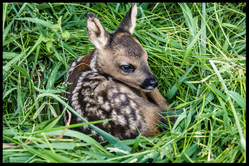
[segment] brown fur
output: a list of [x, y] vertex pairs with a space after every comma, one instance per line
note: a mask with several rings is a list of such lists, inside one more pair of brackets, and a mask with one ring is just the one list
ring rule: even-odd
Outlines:
[[[160, 131], [154, 127], [159, 123], [160, 118], [159, 114], [169, 105], [160, 93], [155, 84], [156, 79], [150, 70], [147, 60], [148, 58], [147, 52], [143, 49], [141, 45], [132, 35], [136, 20], [136, 5], [134, 3], [115, 32], [111, 33], [107, 32], [93, 13], [89, 13], [87, 17], [87, 29], [88, 37], [96, 47], [93, 51], [83, 57], [76, 58], [72, 63], [67, 73], [66, 82], [69, 82], [68, 94], [65, 95], [69, 102], [70, 106], [88, 121], [92, 121], [104, 119], [114, 118], [110, 121], [97, 124], [95, 125], [119, 139], [135, 138], [138, 134], [137, 128], [144, 136], [150, 137], [154, 134]], [[88, 134], [93, 134], [98, 141], [104, 141], [104, 139], [88, 126], [84, 126], [77, 129]], [[127, 72], [120, 68], [124, 65], [132, 65], [134, 69], [132, 72]], [[143, 92], [147, 92], [150, 97], [154, 100], [157, 105], [148, 102]], [[79, 118], [72, 114], [72, 123], [78, 123], [82, 121]], [[66, 113], [64, 117], [65, 123], [67, 120]]]
[[[68, 82], [72, 83], [74, 84], [70, 84], [69, 87], [68, 91], [72, 91], [72, 88], [75, 87], [76, 79], [76, 77], [75, 77], [77, 73], [84, 71], [86, 71], [91, 70], [90, 66], [89, 66], [93, 51], [90, 52], [90, 53], [85, 56], [84, 57], [81, 61], [77, 63], [77, 65], [72, 72], [72, 73], [68, 78]], [[72, 63], [77, 60], [76, 58]]]

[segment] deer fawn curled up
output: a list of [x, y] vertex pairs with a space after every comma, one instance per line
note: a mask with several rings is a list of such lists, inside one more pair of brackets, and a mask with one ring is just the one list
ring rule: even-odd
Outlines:
[[[132, 36], [136, 23], [137, 7], [134, 2], [132, 6], [116, 30], [112, 33], [107, 32], [101, 24], [98, 18], [91, 12], [87, 15], [86, 27], [88, 36], [91, 42], [95, 45], [95, 49], [85, 56], [76, 58], [72, 63], [67, 73], [65, 82], [69, 82], [68, 89], [68, 93], [64, 95], [68, 100], [70, 106], [89, 122], [99, 120], [113, 118], [113, 120], [96, 124], [96, 126], [117, 138], [121, 140], [134, 138], [139, 134], [137, 128], [143, 136], [150, 137], [155, 133], [159, 133], [159, 130], [155, 128], [160, 119], [160, 113], [166, 109], [169, 104], [162, 96], [157, 88], [158, 82], [157, 78], [151, 72], [147, 61], [148, 57], [147, 53], [136, 38]], [[86, 125], [77, 129], [87, 134], [94, 134], [96, 141], [104, 141], [104, 138]], [[72, 115], [71, 123], [83, 123], [78, 117]], [[144, 94], [145, 91], [157, 105], [149, 102]], [[64, 120], [67, 121], [67, 113], [64, 113]]]

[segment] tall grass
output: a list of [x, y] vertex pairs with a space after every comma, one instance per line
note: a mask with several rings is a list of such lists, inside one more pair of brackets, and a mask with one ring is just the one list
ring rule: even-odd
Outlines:
[[[162, 94], [171, 103], [170, 108], [176, 110], [179, 115], [175, 124], [158, 124], [164, 131], [151, 139], [140, 135], [135, 139], [119, 141], [93, 125], [104, 121], [98, 121], [64, 126], [62, 114], [66, 111], [61, 109], [59, 104], [67, 105], [59, 94], [65, 91], [66, 87], [63, 83], [67, 69], [74, 58], [85, 55], [95, 47], [88, 39], [86, 29], [86, 16], [89, 11], [95, 13], [107, 31], [114, 31], [130, 7], [131, 3], [3, 3], [3, 161], [8, 163], [19, 162], [33, 163], [40, 162], [107, 162], [140, 163], [150, 162], [155, 163], [180, 163], [184, 162], [215, 163], [246, 162], [246, 63], [246, 3], [138, 3], [137, 25], [134, 34], [148, 53], [150, 68], [159, 80], [159, 89]], [[110, 145], [103, 146], [88, 135], [68, 129], [82, 125], [90, 125], [106, 138]], [[168, 114], [163, 115], [166, 119]]]

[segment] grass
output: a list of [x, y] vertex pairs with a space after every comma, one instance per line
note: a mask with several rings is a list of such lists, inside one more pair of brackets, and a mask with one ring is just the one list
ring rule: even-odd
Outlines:
[[[112, 144], [103, 146], [89, 136], [79, 132], [66, 129], [85, 124], [93, 126], [101, 121], [64, 126], [62, 114], [66, 111], [60, 108], [59, 103], [67, 106], [60, 95], [66, 88], [64, 81], [66, 72], [74, 58], [85, 55], [95, 48], [87, 37], [86, 26], [86, 15], [90, 12], [95, 13], [105, 28], [111, 33], [116, 28], [130, 7], [131, 3], [3, 3], [3, 124], [3, 162], [7, 163], [20, 162], [32, 163], [41, 162], [108, 162], [141, 163], [149, 162], [156, 163], [180, 163], [184, 162], [211, 163], [242, 163], [246, 162], [246, 48], [246, 3], [138, 3], [137, 25], [134, 34], [148, 53], [150, 68], [159, 80], [159, 91], [172, 103], [170, 107], [176, 109], [179, 115], [175, 124], [159, 124], [164, 131], [151, 139], [140, 135], [135, 139], [119, 141], [98, 128], [94, 128]], [[166, 119], [169, 115], [164, 115]]]

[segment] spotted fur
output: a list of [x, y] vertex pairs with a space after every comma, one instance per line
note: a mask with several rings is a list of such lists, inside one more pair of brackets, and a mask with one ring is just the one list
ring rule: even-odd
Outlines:
[[[111, 121], [105, 122], [95, 125], [98, 127], [109, 133], [117, 138], [121, 140], [123, 139], [134, 138], [138, 135], [137, 127], [141, 133], [148, 136], [152, 136], [154, 132], [155, 123], [152, 128], [148, 122], [148, 120], [143, 112], [146, 108], [140, 105], [144, 103], [147, 107], [149, 103], [151, 107], [158, 108], [147, 101], [132, 91], [128, 87], [121, 83], [110, 81], [108, 77], [93, 71], [89, 70], [90, 71], [84, 71], [77, 74], [77, 82], [71, 93], [65, 96], [70, 99], [69, 103], [73, 109], [88, 121], [93, 121], [112, 118], [114, 119]], [[88, 126], [83, 126], [81, 129], [84, 133], [89, 134], [94, 134], [96, 140], [100, 141], [104, 141], [104, 139]], [[73, 123], [83, 123], [80, 119], [73, 114]], [[150, 116], [154, 116], [159, 119], [158, 115], [155, 110]], [[65, 121], [67, 121], [67, 117], [65, 113]]]
[[[125, 139], [134, 138], [140, 133], [145, 136], [150, 137], [155, 133], [160, 131], [155, 128], [159, 121], [161, 111], [166, 108], [168, 104], [157, 89], [153, 91], [149, 90], [151, 96], [159, 106], [148, 102], [143, 92], [149, 91], [138, 86], [148, 79], [154, 79], [155, 77], [149, 69], [147, 59], [147, 54], [140, 44], [132, 35], [135, 26], [136, 16], [136, 4], [133, 4], [131, 8], [117, 29], [112, 33], [107, 32], [93, 13], [89, 13], [87, 17], [87, 27], [88, 37], [97, 48], [85, 56], [77, 58], [73, 61], [67, 72], [65, 82], [69, 84], [65, 96], [68, 100], [69, 104], [75, 111], [89, 122], [99, 120], [108, 119], [112, 118], [112, 120], [101, 123], [95, 124], [98, 127], [121, 140]], [[96, 140], [104, 142], [104, 138], [99, 135], [96, 131], [92, 130], [89, 126], [85, 125], [76, 129], [87, 134], [93, 134]], [[121, 71], [120, 67], [124, 62], [129, 63], [133, 63], [136, 67], [136, 72], [128, 74]], [[74, 115], [72, 115], [71, 123], [82, 123], [81, 119]], [[64, 115], [64, 121], [67, 122], [68, 118], [66, 112]]]

